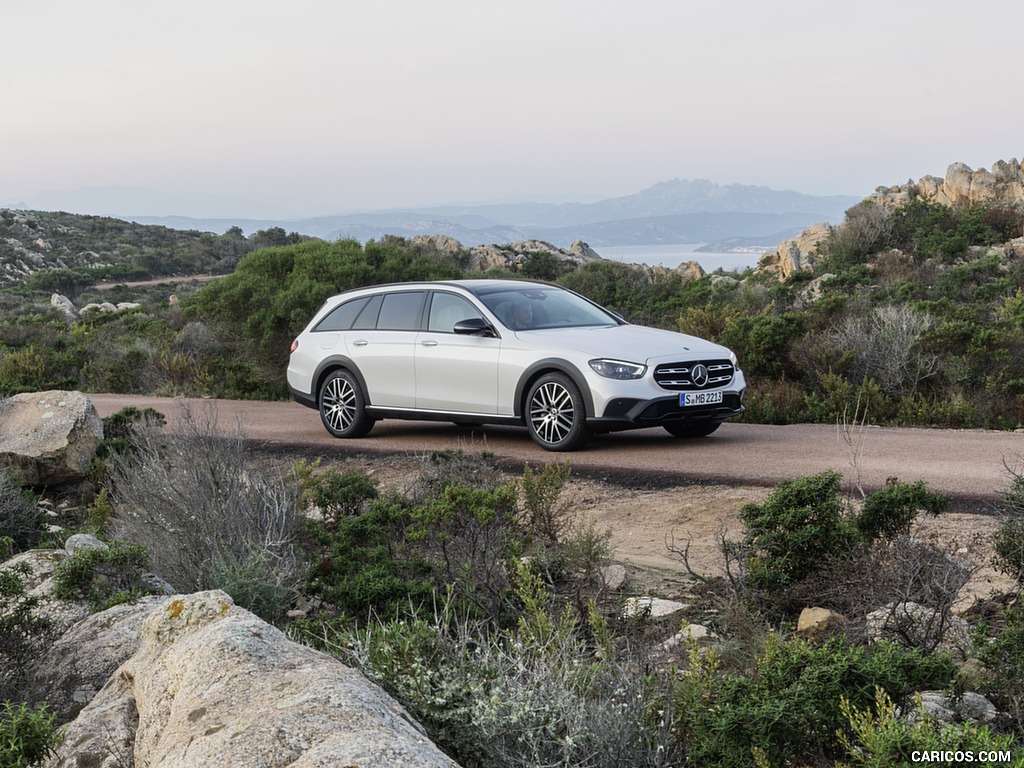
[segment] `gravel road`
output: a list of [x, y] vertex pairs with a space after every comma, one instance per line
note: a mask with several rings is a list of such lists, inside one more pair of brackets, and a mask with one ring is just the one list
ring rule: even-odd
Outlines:
[[317, 412], [294, 403], [221, 400], [194, 400], [123, 395], [89, 395], [102, 417], [128, 406], [151, 407], [165, 414], [172, 426], [185, 403], [193, 407], [215, 404], [219, 421], [232, 426], [239, 418], [248, 437], [266, 447], [314, 449], [345, 454], [406, 455], [441, 449], [488, 450], [504, 461], [542, 463], [559, 458], [571, 458], [574, 473], [693, 482], [709, 482], [769, 486], [783, 480], [831, 469], [842, 472], [848, 488], [877, 489], [891, 476], [908, 483], [923, 479], [931, 490], [965, 500], [992, 501], [1010, 484], [1007, 468], [1024, 469], [1024, 434], [1017, 432], [885, 428], [869, 426], [844, 433], [834, 425], [801, 425], [779, 426], [725, 423], [712, 437], [694, 440], [675, 439], [659, 428], [597, 436], [583, 451], [570, 454], [548, 454], [534, 445], [523, 428], [506, 427], [462, 428], [446, 423], [385, 420], [378, 423], [368, 437], [356, 440], [336, 440], [322, 428]]

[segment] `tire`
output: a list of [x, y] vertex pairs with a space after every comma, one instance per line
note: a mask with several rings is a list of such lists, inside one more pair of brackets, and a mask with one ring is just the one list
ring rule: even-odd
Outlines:
[[664, 425], [664, 429], [670, 434], [676, 437], [685, 438], [699, 438], [708, 436], [717, 430], [722, 422], [705, 422], [691, 423], [669, 424]]
[[319, 391], [318, 406], [322, 422], [329, 433], [336, 438], [353, 438], [366, 436], [376, 421], [366, 413], [365, 406], [366, 400], [359, 382], [353, 374], [342, 369], [331, 372], [324, 381]]
[[525, 420], [532, 439], [546, 451], [572, 451], [581, 448], [591, 436], [591, 431], [586, 423], [586, 411], [583, 397], [578, 387], [569, 377], [560, 373], [550, 373], [542, 376], [531, 386], [526, 401]]

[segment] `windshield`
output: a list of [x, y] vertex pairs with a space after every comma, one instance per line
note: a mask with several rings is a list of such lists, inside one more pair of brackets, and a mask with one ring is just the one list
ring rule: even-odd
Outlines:
[[492, 311], [505, 326], [514, 330], [523, 330], [618, 325], [618, 319], [602, 308], [570, 292], [556, 288], [539, 286], [530, 288], [500, 289], [479, 296], [480, 300]]

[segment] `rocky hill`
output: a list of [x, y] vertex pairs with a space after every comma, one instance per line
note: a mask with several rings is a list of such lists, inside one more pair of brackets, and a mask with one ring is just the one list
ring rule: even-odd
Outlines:
[[196, 230], [177, 230], [162, 226], [139, 224], [108, 217], [80, 215], [67, 213], [0, 209], [0, 287], [23, 282], [37, 272], [48, 269], [87, 269], [121, 279], [148, 276], [230, 271], [241, 256], [257, 247], [258, 241], [245, 238], [239, 230], [218, 235]]
[[909, 201], [915, 195], [949, 206], [960, 206], [976, 204], [989, 204], [1024, 207], [1024, 169], [1016, 157], [1008, 161], [997, 161], [989, 172], [985, 167], [975, 170], [960, 162], [950, 164], [944, 178], [925, 176], [917, 182], [909, 181], [905, 184], [891, 187], [879, 187], [868, 199], [888, 208], [896, 207]]
[[[888, 211], [894, 210], [917, 198], [951, 207], [982, 205], [1024, 209], [1024, 167], [1015, 157], [1008, 161], [997, 161], [990, 171], [984, 168], [974, 170], [962, 162], [950, 164], [944, 178], [928, 175], [915, 182], [911, 180], [902, 185], [878, 187], [864, 202], [872, 203]], [[804, 230], [794, 237], [781, 242], [775, 251], [766, 253], [758, 262], [758, 271], [776, 274], [781, 281], [799, 271], [814, 272], [820, 255], [820, 248], [829, 235], [830, 226], [820, 222]], [[1010, 255], [1024, 254], [1024, 237], [1002, 244]]]

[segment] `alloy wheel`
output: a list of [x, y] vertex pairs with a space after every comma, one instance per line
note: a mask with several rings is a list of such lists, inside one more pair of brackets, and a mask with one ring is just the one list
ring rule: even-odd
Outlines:
[[547, 450], [564, 451], [580, 448], [589, 436], [581, 396], [577, 388], [561, 374], [550, 374], [537, 382], [531, 391], [528, 403], [528, 422], [535, 441]]
[[356, 417], [358, 404], [357, 395], [354, 388], [347, 378], [341, 377], [336, 377], [328, 381], [324, 389], [321, 401], [321, 411], [325, 422], [327, 426], [338, 432], [344, 432], [351, 427]]

